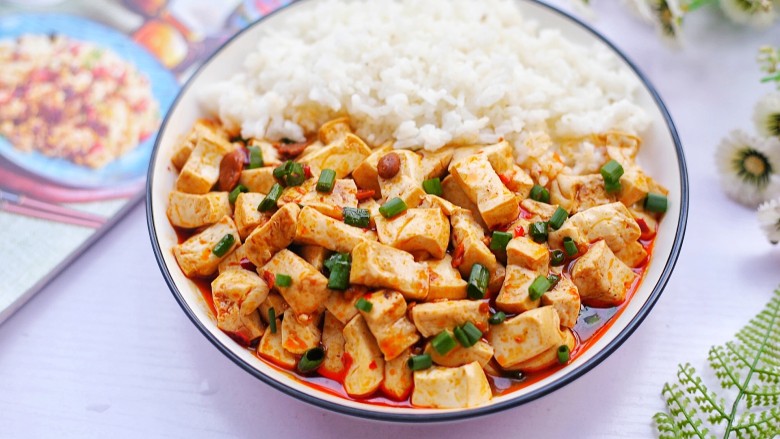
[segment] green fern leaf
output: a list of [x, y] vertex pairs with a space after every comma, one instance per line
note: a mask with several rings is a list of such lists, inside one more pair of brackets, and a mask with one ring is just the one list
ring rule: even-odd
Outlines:
[[[723, 395], [711, 390], [692, 366], [687, 363], [678, 367], [677, 382], [665, 384], [661, 392], [667, 407], [666, 412], [656, 413], [653, 418], [660, 439], [693, 438], [714, 438], [718, 436], [726, 439], [735, 438], [756, 439], [770, 438], [780, 435], [780, 289], [778, 289], [766, 307], [735, 335], [735, 340], [709, 349], [708, 362]], [[730, 396], [730, 402], [725, 401]]]

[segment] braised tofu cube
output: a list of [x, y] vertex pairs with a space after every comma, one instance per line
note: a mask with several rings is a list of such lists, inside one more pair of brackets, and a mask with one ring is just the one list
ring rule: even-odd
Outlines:
[[461, 326], [469, 321], [482, 331], [486, 331], [488, 327], [489, 309], [487, 302], [464, 300], [439, 301], [438, 302], [420, 303], [412, 307], [412, 319], [419, 332], [425, 337], [432, 337], [445, 330], [451, 330], [457, 326]]
[[343, 336], [343, 330], [345, 325], [328, 312], [325, 312], [322, 334], [322, 342], [325, 353], [325, 357], [322, 364], [317, 371], [322, 375], [340, 381], [346, 372], [346, 367], [343, 358], [345, 350], [345, 340]]
[[492, 326], [487, 335], [488, 341], [494, 349], [494, 356], [501, 367], [508, 368], [534, 357], [551, 348], [560, 346], [563, 342], [560, 330], [560, 322], [558, 314], [552, 306], [545, 306], [528, 311], [508, 319], [502, 324]]
[[577, 321], [581, 307], [580, 296], [576, 286], [567, 276], [561, 276], [555, 287], [543, 295], [540, 302], [544, 306], [552, 306], [557, 312], [559, 316], [561, 326], [569, 328], [573, 328]]
[[211, 136], [228, 142], [228, 135], [221, 127], [218, 122], [207, 119], [198, 119], [195, 123], [188, 134], [184, 137], [180, 143], [175, 149], [171, 161], [175, 168], [180, 171], [185, 165], [192, 152], [199, 140], [201, 136]]
[[414, 371], [414, 387], [411, 400], [413, 406], [437, 408], [462, 408], [475, 407], [485, 403], [492, 398], [492, 392], [486, 376], [481, 366], [476, 361], [466, 365], [454, 368], [444, 367], [433, 367], [423, 371]]
[[344, 379], [344, 387], [348, 395], [355, 397], [367, 396], [375, 392], [379, 387], [384, 378], [385, 361], [377, 344], [362, 316], [356, 315], [345, 327], [343, 331], [345, 342], [345, 350], [352, 360]]
[[325, 169], [333, 169], [336, 173], [337, 178], [345, 178], [362, 162], [371, 154], [370, 148], [358, 137], [350, 133], [346, 133], [343, 137], [331, 143], [327, 144], [322, 148], [311, 152], [307, 152], [300, 159], [300, 161], [320, 170]]
[[219, 275], [211, 284], [213, 301], [217, 316], [217, 326], [224, 331], [243, 341], [247, 344], [262, 335], [264, 328], [258, 313], [258, 308], [268, 295], [269, 289], [265, 282], [255, 273], [245, 270], [230, 270]]
[[357, 192], [357, 188], [354, 181], [350, 179], [339, 179], [335, 180], [332, 191], [327, 193], [318, 192], [316, 189], [317, 178], [310, 178], [301, 185], [297, 186], [287, 187], [283, 192], [278, 202], [278, 207], [288, 203], [293, 203], [313, 208], [326, 215], [339, 220], [343, 217], [342, 212], [345, 207], [357, 208], [358, 203], [356, 196]]
[[506, 186], [519, 197], [522, 199], [528, 199], [530, 192], [534, 185], [533, 179], [520, 167], [514, 164], [512, 170], [504, 174], [499, 174], [504, 176]]
[[383, 203], [397, 197], [403, 200], [410, 209], [418, 206], [425, 195], [425, 191], [421, 188], [424, 177], [424, 172], [422, 166], [422, 158], [418, 153], [407, 150], [395, 150], [390, 153], [397, 155], [400, 160], [400, 164], [398, 172], [392, 178], [386, 179], [380, 176], [378, 179]]
[[[275, 318], [281, 318], [282, 316], [289, 307], [285, 300], [277, 292], [270, 292], [264, 302], [260, 305], [259, 310], [260, 316], [266, 323], [270, 323], [270, 308], [271, 310], [273, 307]], [[280, 324], [277, 328], [281, 328]]]
[[422, 156], [421, 165], [423, 173], [423, 179], [425, 180], [440, 177], [445, 173], [452, 159], [455, 149], [451, 147], [447, 147], [434, 151], [429, 151], [425, 150], [421, 151]]
[[343, 324], [348, 323], [354, 316], [358, 314], [358, 310], [355, 306], [358, 300], [366, 294], [367, 290], [361, 286], [351, 287], [344, 291], [332, 291], [329, 296], [326, 302], [326, 309], [338, 320]]
[[577, 287], [582, 301], [586, 306], [615, 306], [621, 304], [625, 299], [627, 290], [636, 278], [636, 274], [616, 257], [604, 241], [599, 241], [590, 246], [589, 250], [577, 260], [572, 271], [572, 280]]
[[235, 204], [234, 217], [240, 237], [244, 240], [258, 227], [263, 225], [269, 221], [273, 214], [270, 212], [259, 212], [258, 207], [266, 195], [261, 193], [250, 192], [246, 193], [240, 193], [236, 199]]
[[422, 208], [437, 208], [441, 210], [445, 215], [449, 217], [460, 207], [448, 201], [441, 197], [434, 195], [430, 194], [426, 194], [423, 198], [419, 207]]
[[322, 271], [326, 259], [332, 252], [322, 247], [314, 245], [304, 245], [300, 247], [299, 255], [316, 269]]
[[487, 145], [476, 145], [468, 147], [460, 147], [455, 149], [450, 166], [450, 173], [455, 163], [466, 158], [476, 155], [482, 155], [488, 160], [492, 168], [499, 174], [507, 173], [511, 171], [515, 162], [512, 146], [506, 141], [502, 141], [495, 144]]
[[282, 321], [276, 318], [276, 332], [271, 332], [271, 326], [266, 327], [265, 332], [257, 348], [257, 354], [261, 357], [281, 367], [288, 369], [295, 369], [297, 362], [295, 356], [283, 348], [282, 343], [282, 334], [280, 329], [282, 325]]
[[394, 400], [401, 401], [405, 400], [409, 395], [412, 389], [413, 381], [413, 375], [411, 369], [407, 366], [407, 362], [411, 355], [410, 349], [406, 349], [399, 355], [393, 359], [385, 362], [384, 379], [381, 385], [381, 389], [384, 395]]
[[549, 221], [556, 210], [559, 206], [541, 202], [528, 198], [521, 201], [520, 205], [531, 217], [527, 219], [531, 222], [544, 221]]
[[617, 257], [629, 267], [637, 267], [647, 260], [648, 254], [643, 245], [637, 241], [633, 241], [628, 243], [623, 247], [617, 251], [614, 252]]
[[352, 251], [352, 265], [350, 273], [350, 283], [365, 285], [375, 288], [382, 287], [397, 290], [408, 300], [420, 300], [425, 299], [428, 293], [428, 275], [427, 268], [424, 264], [415, 262], [413, 257], [408, 253], [376, 242], [362, 241], [355, 246]]
[[379, 290], [364, 297], [372, 304], [372, 309], [368, 311], [360, 311], [386, 360], [392, 360], [419, 340], [419, 336], [415, 327], [406, 317], [407, 306], [404, 297], [398, 292], [387, 290]]
[[245, 269], [241, 265], [242, 259], [246, 258], [246, 250], [243, 245], [239, 245], [228, 255], [222, 259], [218, 266], [218, 271], [220, 274], [226, 271], [231, 270], [241, 270]]
[[451, 350], [444, 355], [432, 348], [430, 342], [426, 345], [425, 352], [431, 355], [433, 362], [438, 365], [449, 367], [459, 367], [476, 361], [481, 367], [485, 367], [492, 357], [494, 352], [492, 347], [481, 339], [477, 343], [470, 347], [465, 347], [458, 344]]
[[277, 251], [284, 249], [292, 243], [295, 233], [298, 216], [301, 210], [296, 204], [287, 204], [275, 212], [268, 221], [253, 230], [251, 234], [246, 238], [245, 243], [247, 256], [252, 263], [259, 267], [267, 263]]
[[509, 224], [517, 218], [520, 212], [518, 202], [512, 192], [508, 190], [491, 166], [487, 158], [482, 155], [473, 155], [457, 162], [451, 167], [452, 175], [471, 201], [477, 205], [481, 216], [488, 228]]
[[172, 225], [184, 228], [196, 228], [215, 223], [223, 217], [231, 214], [231, 207], [228, 198], [228, 192], [210, 192], [206, 194], [193, 194], [176, 191], [172, 191], [169, 195], [169, 199], [167, 211], [167, 215]]
[[626, 168], [625, 172], [620, 179], [621, 188], [618, 194], [618, 200], [626, 206], [630, 206], [644, 199], [648, 195], [650, 184], [650, 178], [638, 167], [632, 166]]
[[380, 147], [372, 151], [372, 153], [353, 170], [352, 177], [357, 185], [360, 189], [374, 190], [377, 197], [381, 196], [381, 189], [379, 185], [377, 167], [379, 159], [392, 150], [392, 145], [388, 144]]
[[321, 338], [321, 332], [318, 327], [319, 316], [312, 314], [308, 314], [297, 316], [292, 309], [288, 309], [284, 314], [281, 327], [282, 337], [282, 345], [284, 349], [291, 353], [301, 355], [309, 349], [318, 346]]
[[603, 178], [600, 174], [582, 175], [570, 175], [560, 174], [552, 183], [550, 189], [550, 203], [559, 205], [572, 215], [578, 212], [592, 207], [610, 203], [615, 201], [615, 196], [606, 192]]
[[350, 121], [348, 117], [339, 117], [341, 118], [332, 119], [321, 126], [318, 131], [318, 137], [319, 141], [326, 145], [343, 139], [346, 134], [352, 133], [352, 130], [350, 126]]
[[450, 218], [452, 226], [452, 242], [456, 255], [461, 256], [457, 267], [463, 277], [469, 276], [471, 270], [474, 263], [478, 263], [486, 267], [491, 275], [491, 279], [494, 279], [496, 271], [499, 265], [495, 255], [490, 250], [485, 242], [485, 234], [483, 229], [479, 225], [469, 210], [461, 209], [453, 213]]
[[281, 295], [299, 318], [303, 314], [311, 315], [323, 309], [330, 292], [327, 287], [328, 279], [304, 260], [289, 250], [283, 249], [277, 253], [262, 268], [262, 272], [268, 271], [273, 275], [283, 274], [289, 276], [292, 280], [291, 286], [283, 286], [275, 285], [274, 287]]
[[[560, 346], [553, 346], [536, 356], [506, 369], [514, 371], [518, 370], [528, 373], [545, 370], [559, 363], [558, 354]], [[566, 345], [572, 352], [576, 345], [576, 339], [570, 329], [564, 328], [561, 332], [561, 336], [563, 341], [561, 345]]]
[[539, 271], [530, 269], [515, 265], [509, 265], [506, 269], [506, 276], [499, 294], [496, 299], [496, 306], [499, 310], [511, 313], [522, 313], [538, 307], [540, 303], [540, 299], [533, 300], [530, 296], [529, 287], [540, 273]]
[[217, 181], [219, 177], [220, 164], [223, 157], [234, 150], [235, 148], [230, 142], [218, 137], [209, 135], [200, 137], [197, 144], [188, 158], [177, 179], [176, 184], [176, 190], [183, 192], [197, 194], [204, 194], [208, 193]]
[[427, 300], [432, 301], [438, 299], [448, 299], [453, 300], [466, 299], [467, 295], [467, 283], [456, 269], [452, 267], [452, 259], [450, 255], [445, 255], [443, 259], [428, 260], [423, 262], [428, 266], [429, 276], [429, 290]]
[[538, 272], [545, 271], [548, 267], [550, 258], [548, 249], [546, 245], [536, 243], [531, 238], [524, 236], [512, 238], [506, 248], [507, 260], [507, 265], [517, 265]]
[[339, 252], [351, 252], [358, 243], [369, 241], [376, 241], [376, 233], [370, 230], [348, 225], [343, 222], [325, 215], [312, 207], [303, 207], [294, 230], [294, 239], [296, 243], [321, 246], [327, 249]]
[[442, 181], [442, 189], [443, 193], [442, 197], [447, 201], [470, 212], [481, 228], [486, 229], [488, 228], [482, 219], [477, 206], [469, 198], [451, 174]]
[[[209, 276], [216, 271], [220, 262], [240, 244], [240, 238], [234, 221], [228, 216], [224, 217], [198, 234], [194, 235], [182, 243], [175, 246], [173, 251], [179, 265], [187, 277], [201, 276], [202, 277]], [[227, 235], [233, 235], [234, 243], [222, 256], [215, 255], [212, 249]]]
[[262, 168], [249, 169], [243, 170], [238, 183], [241, 184], [248, 188], [249, 192], [254, 192], [266, 194], [270, 191], [273, 186], [277, 181], [273, 175], [273, 167], [260, 167]]
[[601, 139], [606, 147], [607, 155], [610, 159], [614, 159], [625, 166], [633, 164], [641, 144], [641, 140], [636, 136], [630, 134], [619, 132], [608, 132]]
[[280, 159], [278, 150], [274, 146], [273, 144], [264, 140], [258, 139], [252, 139], [248, 142], [247, 147], [255, 147], [259, 148], [262, 155], [263, 161], [263, 166], [268, 167], [275, 167], [281, 164], [282, 160]]
[[440, 208], [411, 208], [404, 213], [393, 218], [387, 219], [381, 216], [375, 218], [379, 241], [384, 244], [412, 253], [421, 252], [426, 252], [435, 258], [441, 258], [445, 256], [450, 237], [450, 222]]

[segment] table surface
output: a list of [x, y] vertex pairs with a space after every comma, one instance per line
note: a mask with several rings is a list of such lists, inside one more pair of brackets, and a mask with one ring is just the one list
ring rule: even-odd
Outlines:
[[[752, 129], [751, 115], [755, 101], [772, 86], [759, 84], [754, 54], [760, 45], [780, 41], [780, 26], [760, 32], [732, 26], [715, 11], [693, 14], [686, 23], [687, 43], [682, 50], [671, 48], [614, 2], [596, 2], [593, 25], [629, 55], [652, 81], [669, 107], [685, 146], [691, 182], [690, 213], [685, 244], [672, 279], [649, 317], [620, 349], [589, 373], [564, 388], [531, 403], [492, 416], [446, 425], [402, 425], [377, 423], [338, 415], [285, 396], [247, 374], [216, 350], [191, 324], [171, 295], [157, 267], [148, 238], [144, 207], [140, 206], [0, 327], [0, 437], [135, 437], [312, 437], [327, 431], [326, 437], [397, 438], [419, 433], [420, 437], [478, 437], [489, 433], [495, 437], [541, 437], [618, 438], [654, 436], [651, 415], [664, 408], [660, 393], [663, 384], [673, 378], [680, 361], [702, 368], [710, 345], [723, 343], [762, 308], [779, 282], [780, 250], [769, 245], [759, 231], [753, 210], [733, 204], [719, 189], [713, 153], [721, 138], [734, 128]], [[2, 263], [13, 263], [13, 253], [5, 249]], [[554, 1], [566, 9], [569, 2]]]

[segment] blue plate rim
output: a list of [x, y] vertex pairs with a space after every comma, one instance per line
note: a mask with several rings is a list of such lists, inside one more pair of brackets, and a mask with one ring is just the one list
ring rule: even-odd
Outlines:
[[[153, 219], [154, 213], [151, 201], [154, 182], [154, 169], [161, 136], [157, 136], [148, 171], [146, 198], [147, 225], [153, 250], [160, 270], [174, 297], [190, 320], [215, 347], [237, 365], [266, 384], [294, 398], [337, 413], [360, 418], [381, 421], [423, 424], [462, 420], [497, 413], [535, 400], [567, 385], [584, 375], [602, 362], [627, 340], [645, 319], [660, 297], [670, 278], [679, 256], [684, 239], [687, 223], [689, 204], [689, 185], [687, 167], [682, 144], [675, 125], [667, 108], [657, 91], [650, 81], [634, 63], [619, 49], [605, 37], [586, 23], [567, 12], [539, 0], [524, 0], [548, 9], [585, 29], [610, 48], [630, 67], [650, 93], [656, 105], [662, 114], [670, 135], [674, 142], [680, 175], [681, 200], [678, 224], [672, 249], [661, 274], [646, 302], [623, 330], [606, 346], [581, 366], [557, 380], [540, 388], [507, 401], [488, 406], [450, 412], [418, 414], [371, 411], [337, 404], [291, 388], [266, 376], [236, 355], [213, 336], [197, 318], [181, 294], [164, 262]], [[158, 132], [163, 132], [181, 97], [203, 70], [222, 49], [219, 49], [201, 64], [180, 90]], [[295, 0], [263, 17], [243, 29], [225, 42], [223, 47], [272, 16], [296, 4], [311, 0]]]

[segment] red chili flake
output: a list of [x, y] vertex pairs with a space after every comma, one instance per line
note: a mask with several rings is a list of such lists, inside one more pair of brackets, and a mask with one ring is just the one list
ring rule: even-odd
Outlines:
[[650, 228], [646, 221], [642, 218], [637, 218], [636, 221], [639, 226], [641, 231], [641, 235], [640, 238], [643, 239], [648, 239], [652, 238], [655, 234], [655, 231], [650, 229]]
[[510, 186], [511, 180], [506, 174], [499, 174], [499, 177], [503, 184], [508, 187]]
[[303, 167], [304, 171], [304, 175], [306, 179], [311, 178], [312, 176], [312, 174], [310, 166], [308, 164], [304, 164]]
[[275, 275], [269, 271], [268, 270], [264, 270], [262, 276], [265, 282], [268, 284], [269, 288], [273, 288], [275, 283]]
[[525, 236], [525, 229], [522, 224], [517, 226], [516, 226], [513, 232], [515, 237], [521, 237]]
[[248, 258], [245, 257], [240, 260], [239, 265], [244, 269], [250, 271], [255, 272], [257, 268]]
[[463, 243], [460, 243], [455, 249], [454, 253], [453, 251], [452, 263], [451, 263], [453, 268], [458, 268], [463, 262], [465, 251], [465, 247]]
[[372, 370], [376, 369], [378, 367], [375, 361], [373, 359], [369, 365], [369, 369]]
[[364, 201], [368, 199], [373, 197], [375, 194], [375, 190], [369, 189], [361, 189], [357, 191], [356, 197], [358, 201]]

